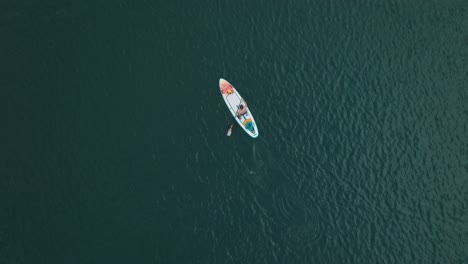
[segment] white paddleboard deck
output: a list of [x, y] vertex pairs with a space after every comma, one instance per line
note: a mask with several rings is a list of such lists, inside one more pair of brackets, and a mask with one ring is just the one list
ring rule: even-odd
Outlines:
[[230, 83], [225, 80], [221, 78], [219, 82], [220, 91], [227, 106], [229, 110], [237, 122], [243, 129], [249, 135], [254, 138], [258, 137], [258, 129], [253, 117], [250, 111], [249, 107], [247, 107], [247, 112], [243, 114], [238, 118], [236, 113], [243, 99], [237, 91]]

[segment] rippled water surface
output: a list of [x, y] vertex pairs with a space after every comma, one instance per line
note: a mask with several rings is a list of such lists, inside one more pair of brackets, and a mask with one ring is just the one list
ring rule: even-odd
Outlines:
[[[23, 3], [12, 2], [0, 10], [0, 31], [3, 35], [1, 76], [3, 120], [2, 162], [0, 181], [0, 263], [468, 263], [468, 4], [461, 0], [437, 1], [175, 1], [118, 1]], [[225, 137], [228, 125], [234, 122], [219, 94], [218, 81], [221, 77], [231, 82], [248, 102], [261, 134], [254, 140], [236, 126], [231, 137]]]

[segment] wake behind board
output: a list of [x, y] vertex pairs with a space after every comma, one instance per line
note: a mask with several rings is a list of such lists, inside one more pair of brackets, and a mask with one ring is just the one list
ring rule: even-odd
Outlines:
[[243, 129], [244, 131], [252, 137], [255, 138], [259, 135], [257, 126], [251, 113], [249, 108], [247, 106], [247, 112], [243, 114], [238, 118], [236, 113], [243, 99], [234, 87], [227, 81], [221, 78], [219, 82], [220, 91], [225, 102], [229, 110], [237, 122]]

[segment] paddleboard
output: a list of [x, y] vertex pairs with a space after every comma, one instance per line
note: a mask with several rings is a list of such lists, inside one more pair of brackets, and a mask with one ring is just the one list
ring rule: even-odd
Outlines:
[[248, 104], [247, 111], [238, 118], [236, 113], [239, 107], [244, 100], [235, 88], [227, 81], [221, 78], [219, 81], [219, 85], [220, 91], [225, 102], [229, 110], [238, 124], [240, 125], [247, 134], [253, 138], [257, 138], [259, 134], [258, 128], [250, 111], [251, 110]]

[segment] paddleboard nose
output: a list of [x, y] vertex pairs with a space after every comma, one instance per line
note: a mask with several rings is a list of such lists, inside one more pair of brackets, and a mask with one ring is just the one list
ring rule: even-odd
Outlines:
[[221, 78], [219, 79], [219, 83], [220, 87], [223, 83], [227, 82], [225, 79]]

